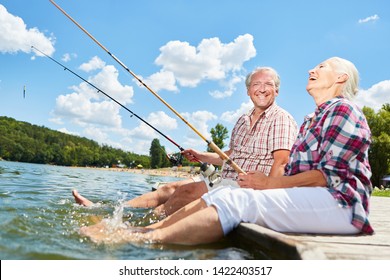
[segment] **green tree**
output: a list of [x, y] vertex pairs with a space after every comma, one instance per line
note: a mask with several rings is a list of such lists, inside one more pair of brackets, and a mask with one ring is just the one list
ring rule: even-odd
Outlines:
[[372, 171], [372, 176], [371, 181], [374, 186], [379, 186], [384, 175], [390, 174], [390, 104], [386, 104], [376, 113], [372, 108], [364, 107], [363, 111], [367, 119], [368, 124], [370, 127], [372, 135], [372, 142], [371, 146], [369, 150], [369, 159]]
[[[225, 147], [224, 140], [228, 138], [228, 129], [221, 124], [218, 123], [215, 127], [210, 130], [212, 141], [221, 149], [223, 149]], [[208, 147], [207, 146], [207, 151], [212, 152], [214, 151]]]
[[168, 158], [166, 150], [164, 146], [162, 146], [162, 152], [161, 167], [170, 167], [171, 165], [171, 164]]
[[161, 168], [163, 165], [163, 158], [165, 155], [165, 150], [160, 144], [159, 140], [156, 138], [157, 139], [153, 139], [149, 152], [150, 158], [150, 162], [151, 168]]
[[150, 168], [150, 160], [148, 156], [144, 155], [139, 155], [110, 147], [105, 145], [101, 146], [95, 141], [86, 138], [71, 135], [48, 129], [42, 126], [33, 125], [26, 122], [21, 122], [8, 117], [0, 117], [0, 157], [6, 160], [48, 164], [53, 164], [71, 166], [111, 166], [118, 163], [118, 159], [122, 162], [133, 162], [137, 164], [141, 164], [146, 168]]

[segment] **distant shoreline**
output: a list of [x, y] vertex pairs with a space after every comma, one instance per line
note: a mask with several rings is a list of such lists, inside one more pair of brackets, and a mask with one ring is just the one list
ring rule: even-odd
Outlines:
[[[157, 176], [168, 177], [187, 178], [191, 178], [195, 176], [199, 173], [199, 167], [192, 169], [188, 166], [184, 167], [177, 167], [153, 169], [149, 169], [135, 168], [134, 169], [128, 168], [111, 167], [107, 168], [101, 167], [85, 166], [64, 166], [62, 167], [75, 168], [97, 170], [117, 172], [127, 172], [137, 174]], [[1, 158], [0, 158], [0, 161], [7, 161]], [[46, 165], [51, 165], [49, 164], [43, 164]], [[57, 165], [52, 165], [55, 166]]]
[[116, 172], [127, 172], [137, 174], [148, 175], [159, 176], [168, 177], [187, 178], [191, 178], [197, 175], [197, 174], [196, 170], [192, 171], [191, 173], [190, 168], [191, 167], [180, 167], [176, 169], [175, 168], [171, 168], [149, 169], [141, 169], [133, 168], [135, 169], [126, 168], [110, 167], [112, 168], [90, 167], [73, 167], [76, 168], [85, 168], [89, 169], [100, 170]]

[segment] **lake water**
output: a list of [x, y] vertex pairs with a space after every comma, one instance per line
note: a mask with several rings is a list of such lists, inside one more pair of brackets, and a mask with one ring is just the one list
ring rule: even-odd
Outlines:
[[[98, 245], [79, 235], [78, 231], [81, 226], [88, 224], [92, 224], [98, 219], [104, 218], [111, 219], [115, 218], [115, 210], [120, 209], [121, 202], [150, 191], [152, 186], [159, 181], [168, 181], [179, 180], [179, 178], [163, 177], [135, 174], [128, 172], [116, 172], [110, 171], [12, 162], [0, 161], [0, 260], [50, 260], [54, 259], [63, 260], [69, 259], [100, 260], [154, 260], [165, 259], [169, 260], [182, 259], [200, 260], [205, 259], [257, 259], [258, 257], [249, 252], [235, 246], [228, 240], [204, 246], [182, 246], [135, 244], [109, 245]], [[146, 223], [145, 218], [151, 209], [126, 208], [120, 214], [122, 220], [131, 220], [137, 223]], [[100, 201], [99, 206], [88, 208], [75, 204], [71, 192], [74, 188], [93, 201]]]

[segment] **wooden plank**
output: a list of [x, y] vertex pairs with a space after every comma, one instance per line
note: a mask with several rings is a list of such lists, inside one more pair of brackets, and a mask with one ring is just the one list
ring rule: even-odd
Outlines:
[[346, 259], [350, 260], [365, 259], [377, 260], [390, 259], [390, 198], [384, 197], [371, 197], [371, 211], [369, 219], [373, 226], [375, 231], [375, 235], [357, 235], [353, 236], [333, 235], [292, 234], [282, 234], [257, 225], [242, 223], [232, 236], [242, 241], [251, 242], [252, 246], [257, 246], [259, 250], [263, 250], [270, 258], [279, 259]]

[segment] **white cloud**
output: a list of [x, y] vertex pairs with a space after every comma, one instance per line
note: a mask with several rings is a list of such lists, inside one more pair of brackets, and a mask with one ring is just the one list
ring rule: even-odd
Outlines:
[[92, 126], [88, 126], [83, 131], [87, 138], [92, 139], [93, 139], [99, 143], [117, 147], [116, 143], [115, 146], [112, 141], [110, 139], [108, 134], [103, 129]]
[[244, 77], [242, 76], [235, 76], [234, 74], [233, 78], [232, 78], [226, 82], [224, 82], [220, 83], [224, 86], [225, 90], [223, 91], [216, 90], [214, 91], [209, 92], [209, 94], [213, 97], [217, 99], [221, 99], [227, 97], [232, 96], [236, 89], [236, 84], [237, 84], [244, 80]]
[[253, 103], [250, 99], [248, 102], [244, 103], [241, 104], [240, 108], [235, 111], [230, 111], [224, 112], [221, 116], [221, 120], [233, 124], [235, 124], [239, 117], [245, 113], [247, 113], [252, 107], [253, 109]]
[[153, 74], [147, 78], [143, 80], [145, 84], [149, 86], [152, 89], [157, 92], [161, 90], [165, 90], [177, 92], [178, 90], [177, 86], [176, 85], [176, 80], [173, 72], [167, 71], [160, 71], [160, 72]]
[[92, 102], [86, 95], [81, 92], [75, 92], [67, 95], [61, 95], [56, 99], [56, 103], [55, 114], [64, 118], [72, 119], [72, 122], [82, 126], [92, 123], [105, 126], [121, 127], [121, 118], [119, 114], [119, 106], [111, 101], [96, 102]]
[[371, 108], [377, 111], [377, 110], [381, 109], [383, 104], [388, 103], [389, 103], [390, 97], [390, 80], [384, 80], [374, 85], [370, 88], [366, 90], [363, 89], [359, 90], [359, 91], [355, 99], [356, 104], [360, 107], [366, 106]]
[[118, 101], [120, 103], [124, 105], [132, 103], [132, 98], [134, 93], [132, 86], [124, 85], [121, 84], [118, 79], [119, 77], [119, 73], [116, 68], [112, 65], [107, 65], [102, 68], [100, 72], [93, 77], [90, 78], [90, 82], [102, 90], [107, 94]]
[[105, 66], [105, 62], [98, 57], [96, 56], [94, 56], [89, 62], [85, 63], [84, 63], [78, 68], [86, 72], [89, 72], [94, 70], [101, 69]]
[[157, 111], [159, 112], [154, 112], [149, 115], [147, 119], [147, 120], [150, 124], [158, 129], [164, 130], [165, 131], [169, 130], [173, 130], [177, 128], [177, 120], [168, 116], [165, 112], [161, 111]]
[[[217, 116], [210, 112], [206, 111], [198, 111], [191, 113], [181, 113], [182, 117], [189, 123], [203, 136], [207, 139], [211, 139], [211, 136], [209, 132], [209, 127], [208, 123], [209, 121], [217, 119]], [[190, 132], [185, 136], [186, 140], [184, 141], [185, 146], [192, 147], [198, 146], [206, 143], [201, 139], [199, 135], [195, 134], [197, 133], [190, 128], [189, 127]]]
[[146, 124], [142, 122], [141, 121], [140, 125], [130, 131], [130, 137], [144, 140], [148, 140], [150, 141], [153, 139], [158, 137], [158, 135], [156, 131], [151, 128]]
[[55, 124], [59, 125], [63, 125], [64, 123], [62, 119], [57, 117], [52, 117], [54, 118], [50, 118], [49, 121]]
[[[0, 4], [0, 52], [5, 53], [16, 53], [20, 51], [22, 52], [29, 53], [31, 52], [31, 45], [39, 49], [48, 55], [52, 55], [55, 51], [54, 47], [55, 39], [53, 35], [47, 36], [41, 32], [35, 27], [28, 29], [26, 25], [23, 20], [19, 17], [10, 14], [4, 6]], [[38, 56], [42, 56], [42, 54], [34, 50], [34, 53]]]
[[253, 44], [253, 36], [249, 34], [238, 36], [233, 42], [226, 44], [222, 43], [218, 38], [203, 39], [197, 47], [191, 46], [188, 42], [172, 41], [160, 48], [161, 53], [154, 62], [162, 67], [162, 72], [170, 72], [174, 74], [175, 79], [181, 86], [194, 87], [204, 80], [221, 80], [225, 79], [235, 72], [242, 71], [243, 63], [256, 56], [256, 50]]
[[64, 133], [77, 136], [81, 136], [80, 135], [79, 133], [69, 131], [67, 128], [60, 128], [62, 129], [58, 129], [58, 131]]
[[138, 154], [149, 155], [149, 150], [151, 145], [151, 141], [149, 140], [140, 140], [142, 141], [137, 141], [131, 145], [131, 149], [127, 149], [133, 151]]
[[61, 59], [62, 61], [67, 62], [71, 60], [71, 57], [69, 53], [67, 53], [63, 55]]
[[376, 14], [371, 16], [370, 16], [363, 19], [359, 19], [358, 23], [361, 24], [369, 22], [374, 22], [378, 20], [379, 20], [379, 16]]
[[69, 53], [65, 53], [62, 57], [61, 60], [65, 62], [69, 62], [72, 58], [76, 58], [78, 56], [74, 53], [70, 54]]
[[[177, 129], [178, 125], [176, 119], [172, 118], [162, 111], [157, 111], [159, 112], [154, 112], [149, 115], [145, 120], [145, 121], [168, 137], [169, 137], [165, 132], [170, 131]], [[148, 125], [140, 120], [140, 125], [132, 130], [130, 134], [134, 137], [142, 139], [146, 139], [151, 140], [157, 137], [164, 137], [161, 135]]]
[[[91, 87], [84, 82], [78, 85], [72, 86], [73, 93], [58, 96], [56, 100], [56, 106], [54, 112], [53, 111], [56, 122], [66, 119], [81, 126], [85, 126], [92, 124], [102, 126], [120, 128], [122, 123], [121, 117], [119, 113], [121, 108], [119, 105], [105, 97], [102, 93], [98, 93], [95, 89]], [[103, 66], [100, 72], [88, 80], [123, 105], [132, 102], [133, 90], [132, 86], [122, 85], [118, 80], [118, 73], [113, 65]], [[94, 61], [99, 61], [95, 59]]]

